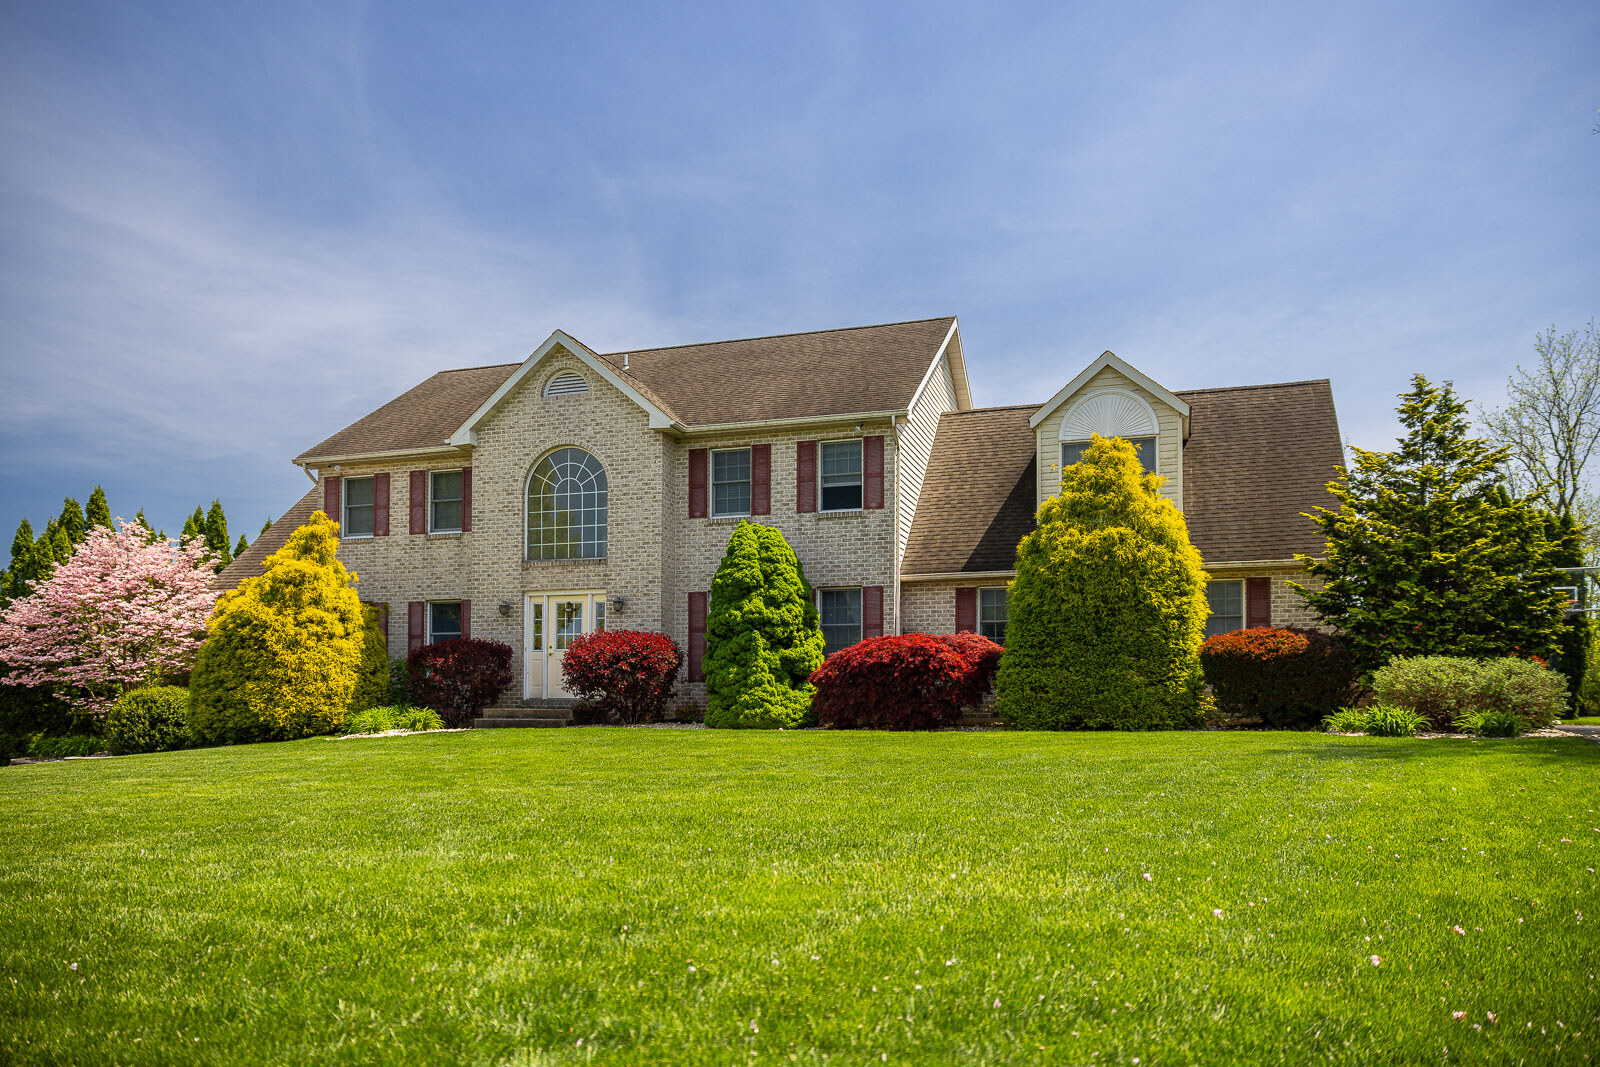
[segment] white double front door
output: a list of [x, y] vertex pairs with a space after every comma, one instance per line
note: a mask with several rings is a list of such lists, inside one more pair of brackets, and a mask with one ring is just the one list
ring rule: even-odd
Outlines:
[[606, 602], [604, 591], [590, 591], [525, 594], [525, 632], [524, 699], [570, 698], [574, 695], [566, 688], [562, 665], [566, 650], [577, 637], [605, 628]]

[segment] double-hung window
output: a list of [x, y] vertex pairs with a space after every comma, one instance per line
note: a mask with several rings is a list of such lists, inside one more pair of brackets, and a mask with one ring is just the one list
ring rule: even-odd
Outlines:
[[374, 535], [374, 478], [370, 476], [360, 477], [348, 477], [343, 479], [343, 516], [340, 533], [344, 537], [369, 537]]
[[[1144, 470], [1148, 472], [1154, 472], [1156, 468], [1156, 447], [1157, 439], [1153, 436], [1125, 438], [1133, 445]], [[1083, 454], [1090, 446], [1090, 441], [1075, 441], [1061, 443], [1061, 464], [1063, 469], [1079, 462]]]
[[821, 441], [821, 511], [835, 511], [859, 510], [863, 507], [862, 440]]
[[1205, 633], [1207, 637], [1238, 630], [1244, 628], [1244, 582], [1239, 580], [1208, 581], [1206, 592], [1210, 614], [1207, 620]]
[[457, 533], [462, 531], [463, 503], [463, 473], [460, 469], [430, 472], [430, 533]]
[[825, 654], [829, 655], [862, 640], [862, 590], [858, 588], [848, 589], [822, 589], [819, 595], [819, 604], [822, 631], [825, 638]]
[[429, 643], [450, 640], [459, 640], [462, 636], [462, 615], [460, 602], [430, 602], [429, 607], [428, 630], [427, 636]]
[[748, 516], [751, 512], [751, 450], [747, 448], [716, 450], [711, 453], [712, 479], [712, 516]]
[[1004, 587], [992, 587], [978, 589], [978, 621], [980, 634], [999, 644], [1004, 645], [1008, 614], [1008, 589]]

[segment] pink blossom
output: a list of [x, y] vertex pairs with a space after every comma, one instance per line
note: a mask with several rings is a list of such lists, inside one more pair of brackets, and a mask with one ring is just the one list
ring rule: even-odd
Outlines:
[[1372, 966], [1376, 967], [1380, 966], [1382, 961], [1380, 956], [1375, 954], [1368, 957]]
[[94, 527], [74, 554], [28, 596], [13, 602], [0, 620], [0, 660], [11, 667], [4, 684], [62, 687], [62, 699], [89, 713], [102, 716], [122, 692], [189, 670], [204, 639], [205, 624], [218, 594], [212, 587], [214, 559], [197, 537], [182, 545], [156, 540], [137, 522], [123, 522], [118, 532]]

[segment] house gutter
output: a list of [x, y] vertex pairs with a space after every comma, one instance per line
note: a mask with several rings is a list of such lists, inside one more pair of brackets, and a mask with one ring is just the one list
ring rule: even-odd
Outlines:
[[818, 416], [812, 416], [705, 425], [690, 427], [679, 426], [679, 435], [686, 437], [720, 435], [729, 433], [867, 422], [887, 420], [891, 422], [909, 414], [906, 409], [891, 410]]
[[442, 445], [403, 449], [339, 455], [300, 457], [294, 461], [303, 468], [314, 465], [319, 467], [327, 465], [358, 462], [377, 461], [400, 458], [418, 458], [431, 455], [446, 456], [458, 456], [464, 451], [461, 446]]
[[996, 570], [992, 571], [960, 572], [950, 572], [919, 574], [902, 574], [901, 583], [913, 583], [964, 580], [989, 581], [1003, 578], [1009, 580], [1015, 577], [1015, 570]]

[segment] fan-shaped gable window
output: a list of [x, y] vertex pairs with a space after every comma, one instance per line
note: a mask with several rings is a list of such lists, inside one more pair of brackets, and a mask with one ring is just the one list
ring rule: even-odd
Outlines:
[[589, 390], [587, 382], [581, 375], [570, 371], [563, 371], [553, 376], [546, 384], [543, 395], [549, 397], [580, 395], [587, 394]]
[[1144, 469], [1154, 472], [1157, 467], [1157, 449], [1159, 425], [1155, 411], [1147, 401], [1130, 390], [1108, 389], [1092, 393], [1075, 402], [1063, 418], [1060, 428], [1062, 468], [1077, 463], [1095, 433], [1105, 437], [1121, 437], [1134, 445]]
[[538, 462], [529, 478], [527, 493], [527, 558], [533, 560], [584, 559], [604, 558], [607, 553], [607, 477], [600, 463], [589, 453], [579, 448], [565, 447], [555, 451]]

